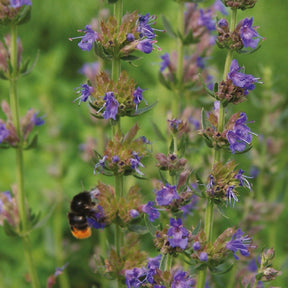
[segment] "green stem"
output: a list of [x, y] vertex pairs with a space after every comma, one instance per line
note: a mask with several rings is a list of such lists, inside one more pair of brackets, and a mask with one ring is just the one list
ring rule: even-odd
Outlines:
[[[213, 241], [213, 209], [214, 203], [213, 205], [213, 200], [209, 199], [208, 198], [205, 217], [205, 224], [204, 229], [208, 243]], [[219, 113], [218, 120], [217, 129], [220, 133], [224, 130], [225, 122], [225, 110], [223, 105], [220, 101]], [[223, 76], [223, 80], [225, 80], [229, 71], [232, 60], [233, 54], [231, 50], [229, 50], [226, 56], [225, 64], [224, 69]], [[205, 285], [206, 276], [207, 270], [205, 269], [200, 272], [198, 278], [197, 284], [197, 288], [203, 288]], [[216, 163], [222, 160], [223, 156], [222, 150], [218, 149], [215, 149], [214, 152], [213, 167], [215, 163]], [[233, 9], [232, 12], [230, 26], [231, 31], [234, 31], [236, 26], [237, 9]]]
[[[118, 53], [118, 51], [113, 51], [115, 52], [114, 57], [112, 61], [112, 80], [113, 80], [115, 84], [119, 79], [121, 70], [121, 66], [120, 59]], [[123, 175], [116, 175], [115, 178], [115, 194], [117, 202], [119, 203], [119, 199], [124, 196], [123, 193], [124, 189], [123, 188], [124, 181], [123, 183]], [[121, 228], [116, 222], [115, 227], [115, 241], [115, 246], [117, 255], [120, 257], [120, 250], [122, 243], [123, 245], [123, 240], [124, 236], [121, 230]], [[123, 13], [123, 0], [118, 0], [114, 5], [114, 15], [116, 18], [118, 26], [118, 30], [120, 26]], [[120, 119], [119, 117], [112, 127], [113, 136], [114, 138], [116, 134], [122, 134], [121, 130]], [[122, 286], [121, 280], [117, 277], [117, 282], [118, 288]]]
[[[57, 194], [57, 202], [53, 221], [54, 231], [55, 254], [57, 268], [58, 267], [62, 267], [64, 264], [65, 258], [63, 252], [63, 228], [62, 224], [63, 220], [63, 194], [61, 190], [60, 188]], [[60, 286], [62, 288], [68, 288], [70, 287], [68, 278], [67, 274], [68, 273], [64, 270], [59, 278]], [[61, 186], [60, 184], [59, 187]]]
[[121, 21], [123, 13], [123, 0], [118, 0], [114, 5], [114, 9], [113, 13], [116, 18], [118, 25], [119, 28]]
[[[183, 90], [183, 64], [184, 46], [181, 37], [178, 37], [177, 40], [177, 64], [176, 77], [177, 81], [176, 92], [173, 98], [172, 105], [171, 109], [173, 117], [177, 117], [179, 114], [181, 108], [181, 104], [180, 106]], [[177, 26], [177, 30], [182, 37], [184, 37], [184, 2], [180, 2], [179, 4], [178, 2], [178, 11]]]
[[168, 271], [170, 272], [172, 267], [173, 257], [172, 255], [168, 254], [167, 255], [167, 262], [166, 260], [164, 271]]
[[18, 62], [17, 60], [18, 56], [17, 49], [17, 27], [14, 23], [11, 26], [11, 48], [10, 55], [12, 70], [10, 77], [10, 103], [12, 114], [13, 119], [13, 123], [17, 132], [19, 139], [19, 143], [16, 149], [16, 173], [17, 193], [15, 194], [19, 216], [20, 224], [18, 229], [23, 241], [24, 252], [29, 271], [32, 287], [35, 288], [41, 287], [40, 286], [38, 278], [33, 261], [30, 239], [27, 233], [27, 219], [25, 203], [24, 185], [24, 181], [23, 150], [23, 139], [21, 134], [19, 104], [19, 99], [17, 93], [17, 77], [18, 71], [17, 67]]

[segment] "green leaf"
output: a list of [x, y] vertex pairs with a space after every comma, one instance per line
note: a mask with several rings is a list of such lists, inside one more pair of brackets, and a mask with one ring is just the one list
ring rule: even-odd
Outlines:
[[209, 95], [216, 99], [217, 99], [213, 91], [210, 90], [205, 83], [200, 73], [198, 75], [201, 83], [202, 83], [204, 89], [207, 93]]
[[187, 45], [194, 44], [198, 43], [200, 38], [195, 39], [193, 35], [193, 31], [191, 29], [188, 34], [187, 34], [183, 40], [183, 45]]
[[209, 266], [211, 273], [219, 275], [219, 274], [223, 274], [229, 272], [233, 267], [234, 263], [225, 262], [215, 267], [211, 266]]
[[141, 235], [147, 234], [149, 232], [146, 226], [140, 225], [128, 225], [129, 232], [130, 231], [131, 231]]
[[28, 5], [23, 5], [20, 11], [17, 15], [16, 24], [19, 25], [23, 24], [29, 21], [31, 16], [31, 11], [32, 7]]
[[223, 208], [221, 206], [217, 205], [218, 210], [221, 215], [222, 216], [227, 219], [230, 219], [230, 217], [225, 214]]
[[163, 74], [163, 72], [162, 74], [160, 70], [158, 74], [159, 81], [161, 84], [169, 90], [173, 90], [172, 87], [171, 83], [172, 83], [171, 81], [167, 81]]
[[153, 127], [154, 131], [161, 141], [166, 142], [166, 138], [163, 134], [160, 129], [157, 125], [156, 123], [152, 122]]
[[28, 67], [28, 66], [30, 62], [30, 58], [28, 58], [22, 66], [21, 65], [20, 72], [21, 76], [25, 76], [31, 73], [34, 68], [36, 65], [38, 61], [39, 55], [39, 50], [38, 50], [34, 60], [32, 64], [31, 64], [29, 68]]
[[201, 220], [200, 220], [195, 228], [192, 232], [192, 236], [196, 236], [198, 233], [201, 227]]
[[112, 58], [112, 56], [107, 54], [104, 49], [104, 48], [100, 43], [96, 42], [94, 42], [94, 51], [96, 55], [105, 60], [111, 60]]
[[166, 177], [164, 177], [163, 172], [162, 174], [160, 170], [159, 169], [160, 178], [163, 183], [168, 183], [168, 179], [167, 181]]
[[133, 55], [127, 55], [129, 56], [124, 56], [120, 57], [121, 60], [129, 62], [135, 61], [143, 58], [144, 57], [140, 57]]
[[16, 231], [14, 227], [11, 225], [5, 220], [3, 224], [3, 228], [6, 235], [10, 237], [19, 237], [19, 235]]
[[25, 150], [29, 150], [37, 147], [38, 141], [38, 134], [35, 134], [31, 141], [29, 141], [24, 148]]
[[136, 109], [138, 110], [134, 112], [134, 114], [128, 116], [133, 117], [140, 115], [141, 115], [151, 110], [158, 102], [158, 101], [154, 102], [153, 104], [146, 106], [143, 108]]
[[145, 224], [149, 233], [153, 236], [151, 237], [154, 237], [156, 233], [160, 228], [160, 226], [159, 225], [155, 226], [150, 222], [147, 215], [145, 213], [144, 218]]
[[162, 19], [163, 25], [165, 29], [165, 30], [168, 34], [170, 36], [174, 38], [177, 38], [177, 35], [170, 24], [170, 23], [165, 16], [162, 15]]
[[54, 212], [56, 205], [55, 203], [53, 206], [52, 206], [48, 209], [48, 213], [40, 220], [40, 212], [37, 214], [33, 214], [33, 219], [31, 221], [32, 227], [33, 229], [37, 229], [43, 227], [47, 222], [50, 218]]
[[5, 74], [3, 70], [0, 70], [0, 79], [7, 80], [8, 80], [8, 79], [6, 75], [6, 72]]

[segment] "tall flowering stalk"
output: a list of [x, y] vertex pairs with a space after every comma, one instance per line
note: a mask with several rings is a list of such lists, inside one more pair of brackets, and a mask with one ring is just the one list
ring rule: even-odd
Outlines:
[[[144, 174], [141, 170], [144, 166], [141, 162], [142, 158], [148, 154], [146, 146], [150, 143], [144, 136], [135, 138], [139, 128], [136, 123], [124, 136], [121, 127], [120, 118], [126, 116], [135, 117], [151, 109], [143, 97], [143, 91], [126, 72], [121, 70], [121, 61], [132, 61], [140, 58], [132, 53], [138, 50], [146, 54], [152, 53], [156, 41], [153, 27], [155, 17], [148, 14], [140, 15], [136, 12], [127, 13], [123, 17], [123, 0], [108, 1], [114, 5], [114, 15], [105, 20], [101, 19], [98, 26], [95, 30], [88, 24], [83, 31], [84, 35], [78, 45], [83, 50], [94, 50], [98, 56], [105, 60], [111, 60], [112, 64], [111, 76], [105, 72], [100, 71], [86, 84], [82, 84], [77, 93], [81, 95], [76, 99], [79, 103], [88, 101], [93, 110], [92, 115], [97, 118], [110, 120], [112, 133], [112, 138], [107, 144], [102, 155], [96, 152], [94, 172], [115, 177], [114, 187], [101, 183], [96, 186], [95, 192], [90, 192], [91, 198], [96, 201], [97, 205], [92, 204], [90, 217], [87, 217], [87, 226], [102, 229], [114, 224], [114, 239], [115, 249], [110, 247], [105, 269], [108, 273], [112, 273], [117, 281], [118, 288], [123, 286], [123, 268], [131, 265], [124, 253], [131, 253], [135, 248], [127, 246], [123, 239], [128, 225], [142, 212], [138, 186], [133, 186], [124, 193], [124, 176], [132, 175], [142, 178]], [[134, 256], [136, 261], [141, 261], [144, 255], [138, 250]], [[147, 107], [139, 107], [144, 101]], [[85, 237], [91, 234], [87, 233]]]
[[[218, 41], [220, 47], [222, 48], [226, 47], [228, 50], [225, 62], [223, 76], [223, 82], [230, 78], [235, 86], [242, 88], [246, 88], [243, 97], [248, 94], [248, 86], [251, 90], [255, 88], [254, 83], [259, 82], [257, 78], [255, 78], [251, 75], [246, 75], [242, 73], [238, 75], [232, 75], [234, 70], [237, 74], [239, 71], [239, 67], [237, 61], [233, 60], [233, 52], [249, 47], [255, 49], [261, 37], [251, 26], [253, 20], [244, 19], [236, 27], [237, 17], [237, 10], [239, 7], [233, 7], [234, 3], [224, 2], [227, 6], [233, 5], [231, 7], [231, 13], [232, 11], [230, 27], [225, 19], [221, 19], [218, 23], [218, 30], [219, 34]], [[243, 126], [241, 131], [236, 132], [229, 130], [225, 133], [229, 142], [232, 153], [245, 151], [246, 147], [246, 144], [251, 145], [252, 135], [250, 134], [248, 138], [244, 136], [243, 131], [247, 136], [250, 130], [247, 126]], [[208, 241], [212, 241], [213, 234], [213, 214], [214, 200], [213, 197], [207, 201], [205, 221], [205, 226], [204, 230], [206, 234]], [[225, 128], [225, 108], [229, 102], [228, 103], [222, 98], [218, 98], [219, 102], [217, 104], [217, 113], [216, 128], [218, 133], [222, 135]], [[223, 160], [223, 149], [216, 146], [214, 149], [213, 166], [214, 167]], [[206, 270], [202, 270], [199, 275], [197, 285], [198, 288], [202, 288], [205, 286]], [[238, 202], [238, 199], [235, 194], [227, 190], [227, 198], [233, 199]], [[252, 8], [245, 6], [244, 1], [240, 1], [243, 5], [240, 9]], [[237, 100], [233, 102], [236, 104], [244, 100]], [[221, 86], [218, 86], [218, 96], [220, 91]], [[225, 33], [231, 37], [224, 38]], [[233, 189], [235, 187], [229, 186]], [[241, 137], [238, 133], [241, 133]]]
[[[1, 14], [1, 24], [5, 24], [11, 26], [10, 35], [6, 37], [7, 52], [2, 43], [2, 65], [1, 78], [6, 80], [8, 79], [10, 83], [10, 108], [7, 102], [2, 101], [2, 108], [7, 117], [7, 122], [3, 124], [7, 132], [1, 140], [3, 146], [14, 148], [16, 152], [16, 187], [14, 190], [14, 197], [16, 198], [18, 218], [12, 226], [7, 217], [7, 224], [11, 232], [14, 228], [17, 234], [21, 237], [23, 244], [25, 257], [31, 281], [32, 287], [36, 288], [40, 286], [32, 254], [32, 250], [29, 233], [32, 223], [26, 205], [26, 198], [24, 186], [24, 172], [23, 153], [24, 149], [34, 148], [36, 142], [36, 138], [30, 139], [30, 144], [28, 137], [34, 127], [43, 124], [43, 119], [37, 117], [37, 113], [32, 110], [27, 113], [24, 119], [20, 119], [20, 109], [19, 98], [17, 90], [17, 80], [21, 75], [21, 73], [26, 74], [29, 72], [27, 68], [21, 70], [21, 53], [22, 49], [17, 31], [18, 25], [25, 23], [29, 17], [31, 10], [32, 1], [9, 1], [3, 5]], [[18, 222], [18, 228], [13, 226]], [[11, 217], [17, 218], [16, 214]], [[1, 118], [0, 122], [4, 122]]]

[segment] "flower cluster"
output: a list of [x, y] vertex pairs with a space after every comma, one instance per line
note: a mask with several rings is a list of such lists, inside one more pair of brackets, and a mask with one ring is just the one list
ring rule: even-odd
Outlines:
[[251, 191], [251, 186], [245, 175], [242, 169], [236, 172], [236, 166], [237, 166], [235, 162], [232, 161], [225, 164], [219, 162], [219, 163], [215, 164], [211, 173], [208, 178], [208, 183], [206, 188], [206, 192], [208, 197], [212, 198], [215, 203], [220, 204], [226, 201], [226, 206], [231, 205], [234, 207], [235, 203], [239, 201], [237, 196], [238, 196], [237, 187], [243, 187], [247, 188]]
[[[10, 55], [11, 51], [10, 52], [11, 46], [11, 38], [9, 34], [8, 34], [4, 36], [4, 42], [0, 41], [0, 77], [5, 80], [9, 78], [11, 71]], [[22, 49], [22, 44], [20, 39], [18, 39], [17, 42], [17, 56], [18, 54], [17, 63], [17, 67], [18, 71], [19, 71], [21, 63], [22, 53], [23, 47]]]
[[77, 93], [81, 95], [73, 101], [85, 102], [90, 99], [89, 103], [96, 112], [92, 114], [97, 118], [111, 119], [115, 120], [120, 117], [127, 116], [135, 116], [139, 111], [138, 106], [143, 100], [147, 104], [147, 103], [143, 97], [143, 89], [136, 85], [133, 79], [129, 77], [127, 73], [124, 70], [120, 75], [118, 81], [114, 82], [105, 72], [101, 72], [95, 76], [92, 86], [85, 84], [81, 85]]
[[138, 174], [139, 176], [143, 176], [143, 173], [138, 168], [144, 167], [140, 160], [148, 153], [146, 148], [146, 144], [141, 137], [134, 139], [135, 136], [139, 128], [135, 124], [125, 136], [115, 135], [114, 141], [110, 140], [107, 144], [104, 152], [104, 156], [102, 157], [96, 154], [98, 161], [95, 166], [94, 171], [95, 172], [97, 171], [108, 175], [112, 173], [112, 175], [117, 175], [122, 174], [126, 175], [133, 174]]
[[249, 18], [246, 18], [240, 21], [236, 27], [234, 31], [230, 31], [228, 21], [224, 18], [220, 19], [217, 24], [217, 33], [218, 31], [217, 43], [220, 48], [227, 48], [241, 53], [250, 51], [257, 48], [259, 43], [260, 39], [264, 39], [256, 31], [257, 27], [253, 26], [253, 17]]
[[[102, 20], [98, 26], [97, 32], [93, 30], [91, 25], [86, 25], [85, 29], [78, 31], [80, 32], [84, 32], [84, 36], [80, 37], [81, 39], [78, 45], [81, 49], [87, 51], [91, 50], [94, 43], [95, 47], [95, 51], [97, 55], [105, 59], [110, 59], [116, 56], [122, 59], [131, 61], [133, 59], [127, 56], [137, 50], [147, 54], [151, 53], [156, 42], [156, 34], [155, 33], [156, 29], [151, 26], [155, 24], [156, 17], [148, 13], [144, 15], [140, 15], [136, 12], [131, 13], [127, 13], [122, 19], [119, 29], [115, 29], [119, 24], [114, 16], [109, 17], [107, 21]], [[75, 39], [74, 37], [69, 40]]]
[[[197, 4], [191, 3], [185, 3], [186, 10], [184, 16], [184, 33], [181, 39], [184, 45], [190, 45], [190, 53], [183, 58], [183, 75], [182, 79], [177, 79], [178, 60], [178, 56], [176, 51], [171, 52], [170, 54], [166, 53], [161, 56], [159, 79], [162, 84], [169, 90], [173, 90], [177, 89], [179, 82], [183, 82], [183, 89], [193, 89], [194, 93], [200, 94], [203, 93], [203, 88], [199, 78], [199, 72], [207, 85], [212, 89], [211, 84], [212, 77], [209, 72], [207, 65], [207, 61], [212, 50], [215, 39], [213, 33], [216, 28], [215, 21], [217, 10], [226, 15], [227, 11], [221, 1], [216, 1], [210, 8], [204, 9], [199, 9]], [[175, 31], [174, 32], [167, 19], [163, 24], [167, 26], [166, 29], [175, 36], [179, 33]]]
[[233, 59], [231, 63], [229, 72], [228, 72], [226, 80], [221, 81], [217, 86], [218, 89], [215, 93], [215, 98], [221, 102], [225, 106], [230, 103], [237, 104], [247, 100], [246, 96], [247, 96], [249, 92], [255, 89], [255, 83], [262, 83], [259, 78], [254, 77], [253, 75], [243, 73], [244, 69], [240, 67], [236, 59]]
[[[0, 145], [2, 142], [2, 146], [9, 147], [16, 147], [20, 141], [19, 135], [18, 135], [15, 127], [13, 123], [13, 119], [11, 111], [8, 103], [4, 99], [1, 104], [2, 109], [8, 119], [5, 121], [0, 118]], [[21, 119], [21, 135], [25, 145], [26, 150], [36, 144], [36, 140], [35, 135], [29, 142], [29, 136], [35, 126], [39, 126], [44, 124], [44, 119], [38, 116], [38, 112], [33, 109], [29, 109], [24, 118]]]
[[[5, 191], [0, 193], [0, 225], [3, 225], [5, 220], [11, 226], [16, 228], [19, 224], [18, 208], [17, 207], [15, 198], [13, 197], [9, 191]], [[14, 191], [12, 192], [15, 192], [15, 188]]]
[[203, 135], [206, 142], [209, 147], [225, 148], [229, 146], [230, 151], [234, 154], [235, 153], [244, 152], [251, 149], [252, 135], [254, 134], [247, 125], [247, 115], [243, 112], [238, 112], [232, 115], [229, 119], [225, 125], [224, 129], [221, 133], [216, 129], [218, 121], [217, 111], [214, 105], [214, 112], [208, 113], [208, 121], [210, 126], [199, 132]]
[[159, 255], [153, 258], [149, 258], [146, 267], [129, 269], [125, 271], [126, 285], [128, 288], [139, 287], [163, 288], [168, 287], [175, 288], [180, 287], [187, 288], [191, 288], [195, 287], [196, 282], [186, 271], [178, 270], [168, 271], [164, 273], [159, 269], [160, 265], [160, 262], [162, 255]]
[[239, 9], [243, 10], [247, 9], [252, 8], [254, 7], [257, 1], [258, 0], [222, 0], [224, 4], [228, 7], [231, 7], [233, 9]]
[[[251, 132], [250, 128], [246, 125], [247, 121], [247, 117], [245, 113], [243, 111], [242, 113], [238, 113], [233, 115], [230, 119], [230, 121], [227, 126], [232, 128], [231, 130], [228, 128], [226, 133], [227, 139], [229, 143], [229, 147], [232, 153], [245, 151], [247, 149], [247, 145], [250, 146], [252, 141], [252, 134], [256, 134], [252, 132]], [[231, 127], [233, 122], [233, 128]]]

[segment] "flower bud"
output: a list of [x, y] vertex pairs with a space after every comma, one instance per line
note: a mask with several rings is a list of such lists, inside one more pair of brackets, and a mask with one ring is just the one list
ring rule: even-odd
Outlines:
[[0, 24], [4, 25], [8, 25], [12, 23], [16, 23], [18, 25], [26, 23], [30, 18], [31, 12], [31, 6], [32, 4], [30, 0], [1, 0], [0, 3]]

